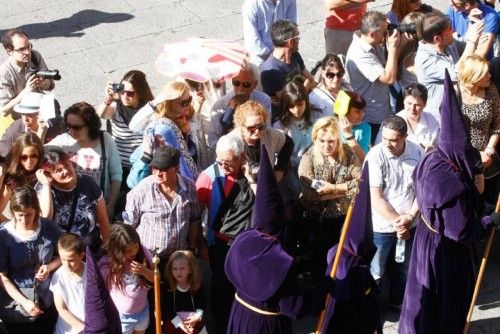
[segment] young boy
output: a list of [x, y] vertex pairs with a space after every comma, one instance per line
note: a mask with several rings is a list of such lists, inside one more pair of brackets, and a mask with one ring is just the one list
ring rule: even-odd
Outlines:
[[75, 334], [82, 333], [84, 329], [84, 307], [86, 280], [84, 259], [85, 255], [85, 247], [82, 239], [78, 236], [72, 233], [65, 233], [60, 238], [58, 242], [58, 249], [59, 255], [62, 265], [53, 275], [49, 289], [53, 292], [55, 306], [59, 314], [54, 334]]

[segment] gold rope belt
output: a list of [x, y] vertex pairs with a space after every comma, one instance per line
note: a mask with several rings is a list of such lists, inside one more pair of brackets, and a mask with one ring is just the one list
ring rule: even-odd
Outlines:
[[264, 315], [273, 316], [277, 316], [282, 314], [278, 312], [271, 312], [263, 310], [260, 309], [254, 306], [249, 304], [240, 298], [236, 292], [235, 294], [235, 299], [241, 304], [251, 310], [257, 313]]
[[435, 229], [430, 225], [430, 224], [425, 218], [422, 214], [420, 216], [422, 220], [429, 229], [433, 232], [437, 234], [440, 233]]

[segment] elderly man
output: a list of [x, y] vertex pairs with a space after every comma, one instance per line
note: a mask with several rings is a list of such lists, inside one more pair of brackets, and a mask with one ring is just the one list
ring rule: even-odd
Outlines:
[[211, 114], [210, 129], [208, 136], [209, 147], [215, 147], [219, 138], [234, 127], [233, 118], [236, 107], [242, 103], [248, 100], [259, 102], [266, 110], [271, 117], [271, 100], [268, 95], [260, 91], [256, 90], [259, 80], [260, 72], [257, 66], [253, 64], [249, 64], [243, 68], [237, 76], [232, 79], [233, 90], [222, 97], [214, 103]]
[[57, 117], [47, 121], [39, 117], [41, 102], [43, 94], [34, 92], [27, 92], [23, 97], [20, 103], [14, 107], [14, 111], [21, 115], [21, 119], [14, 121], [8, 128], [0, 140], [0, 157], [6, 157], [16, 139], [23, 134], [27, 132], [33, 132], [40, 138], [42, 142], [47, 143], [55, 137], [63, 132], [62, 127], [62, 117]]
[[348, 76], [348, 80], [354, 91], [360, 94], [367, 102], [364, 121], [370, 124], [372, 132], [371, 142], [374, 142], [382, 121], [393, 113], [390, 103], [389, 86], [395, 82], [397, 77], [397, 64], [401, 41], [401, 37], [398, 31], [394, 30], [393, 34], [387, 37], [387, 57], [386, 51], [382, 45], [386, 39], [388, 23], [385, 15], [379, 12], [373, 11], [369, 11], [362, 17], [360, 30], [354, 34], [352, 42], [347, 52], [346, 59], [346, 72]]
[[52, 90], [54, 87], [54, 81], [50, 79], [44, 79], [31, 74], [35, 71], [48, 69], [40, 53], [32, 49], [32, 45], [29, 40], [27, 35], [24, 31], [17, 29], [11, 29], [2, 36], [2, 43], [8, 55], [8, 59], [0, 66], [0, 136], [14, 120], [11, 114], [15, 105], [20, 103], [23, 95], [27, 92], [46, 90]]
[[297, 23], [297, 7], [296, 0], [245, 0], [242, 10], [244, 42], [245, 48], [249, 51], [251, 58], [251, 62], [257, 65], [261, 65], [269, 56], [273, 49], [273, 44], [271, 38], [271, 29], [272, 23], [278, 20], [284, 20], [288, 19]]
[[254, 200], [254, 192], [256, 186], [248, 167], [243, 143], [240, 138], [225, 135], [217, 143], [216, 152], [217, 158], [216, 162], [201, 173], [196, 183], [199, 199], [202, 205], [208, 207], [208, 242], [210, 265], [212, 272], [212, 295], [217, 297], [212, 299], [212, 309], [215, 317], [218, 334], [224, 332], [235, 290], [224, 273], [224, 263], [231, 244], [240, 232], [249, 228], [251, 223], [251, 216]]
[[135, 226], [140, 237], [142, 245], [152, 251], [157, 249], [161, 260], [160, 266], [164, 266], [168, 258], [174, 251], [195, 248], [200, 221], [200, 208], [195, 186], [191, 180], [179, 174], [179, 166], [180, 152], [175, 148], [168, 146], [163, 146], [155, 151], [150, 165], [152, 169], [152, 175], [145, 178], [134, 188], [129, 192], [124, 213], [125, 223]]

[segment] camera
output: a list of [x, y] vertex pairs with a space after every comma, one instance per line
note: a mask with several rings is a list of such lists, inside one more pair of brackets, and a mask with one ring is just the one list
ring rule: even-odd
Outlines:
[[120, 83], [113, 83], [111, 84], [113, 92], [116, 93], [120, 92], [124, 90], [124, 85]]
[[30, 69], [30, 73], [42, 79], [46, 79], [59, 80], [61, 79], [61, 77], [59, 73], [59, 70], [42, 70]]
[[414, 34], [417, 32], [416, 25], [415, 23], [403, 24], [399, 25], [391, 23], [388, 25], [387, 31], [389, 35], [392, 35], [394, 30], [398, 30], [401, 33], [405, 33]]

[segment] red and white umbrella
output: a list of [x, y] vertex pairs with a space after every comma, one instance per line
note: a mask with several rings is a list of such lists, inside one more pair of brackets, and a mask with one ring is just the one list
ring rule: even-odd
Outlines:
[[248, 59], [248, 55], [245, 49], [239, 43], [214, 39], [194, 38], [190, 38], [186, 41], [176, 43], [166, 44], [155, 62], [155, 66], [158, 72], [166, 76], [171, 77], [179, 76], [183, 78], [199, 82], [204, 82], [211, 80], [218, 82], [234, 77], [239, 73], [242, 67], [246, 66]]

